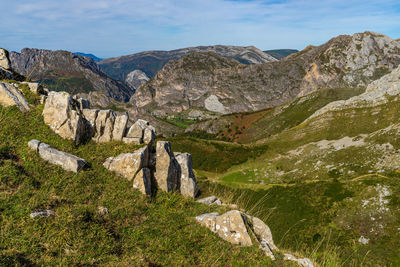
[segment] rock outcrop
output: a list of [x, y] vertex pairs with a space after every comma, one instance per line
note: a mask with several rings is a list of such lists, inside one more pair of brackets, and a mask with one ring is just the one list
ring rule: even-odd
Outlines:
[[4, 69], [5, 70], [11, 70], [11, 65], [8, 56], [8, 51], [4, 49], [0, 48], [0, 67]]
[[151, 170], [148, 168], [142, 168], [137, 174], [133, 182], [133, 188], [138, 189], [142, 194], [147, 195], [151, 195], [152, 193], [152, 186], [151, 182], [152, 178]]
[[[144, 168], [149, 166], [149, 148], [146, 146], [137, 150], [132, 153], [124, 153], [119, 155], [115, 157], [109, 157], [103, 164], [106, 169], [113, 171], [129, 180], [129, 181], [133, 180], [138, 172]], [[146, 175], [142, 175], [143, 177]]]
[[180, 167], [173, 154], [170, 143], [165, 141], [158, 141], [156, 147], [156, 164], [155, 179], [159, 188], [164, 191], [169, 192], [174, 191], [178, 191], [180, 186], [180, 180], [179, 182], [180, 174]]
[[17, 106], [22, 112], [30, 110], [30, 109], [29, 105], [27, 101], [20, 91], [18, 90], [16, 86], [10, 83], [2, 82], [0, 82], [0, 105], [7, 107], [8, 106]]
[[139, 119], [131, 126], [127, 132], [126, 136], [123, 141], [127, 143], [133, 143], [140, 144], [144, 142], [144, 143], [148, 144], [154, 142], [156, 136], [155, 132], [155, 128], [150, 125], [149, 122], [141, 119]]
[[132, 72], [128, 73], [126, 79], [125, 78], [125, 83], [129, 85], [132, 88], [136, 90], [138, 88], [143, 84], [147, 82], [150, 79], [143, 71], [139, 70], [133, 70]]
[[77, 172], [81, 170], [87, 163], [84, 159], [80, 158], [68, 153], [60, 151], [56, 149], [51, 147], [47, 144], [41, 142], [37, 140], [32, 140], [28, 142], [29, 148], [39, 153], [40, 157], [49, 162], [60, 166], [64, 169], [70, 171]]
[[199, 191], [195, 177], [193, 172], [192, 163], [192, 159], [191, 154], [188, 153], [174, 152], [174, 155], [180, 169], [179, 171], [180, 175], [180, 193], [184, 196], [191, 197], [195, 198], [197, 195]]
[[278, 251], [278, 248], [274, 244], [271, 232], [268, 226], [258, 218], [247, 215], [237, 210], [232, 210], [224, 214], [220, 215], [216, 212], [200, 215], [195, 218], [197, 222], [215, 232], [223, 239], [233, 244], [243, 246], [251, 246], [252, 242], [250, 234], [254, 234], [262, 250], [271, 258], [275, 261], [275, 257], [273, 251]]

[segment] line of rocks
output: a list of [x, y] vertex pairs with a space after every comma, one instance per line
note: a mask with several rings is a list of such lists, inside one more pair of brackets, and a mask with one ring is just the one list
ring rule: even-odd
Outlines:
[[44, 122], [55, 132], [63, 138], [72, 140], [79, 144], [90, 140], [91, 139], [99, 143], [114, 141], [122, 141], [129, 144], [139, 144], [152, 142], [155, 138], [155, 128], [150, 125], [147, 121], [141, 120], [137, 120], [131, 127], [127, 128], [129, 120], [127, 113], [123, 114], [119, 114], [112, 110], [107, 110], [91, 109], [89, 100], [72, 96], [65, 92], [57, 92], [51, 91], [48, 95], [43, 112]]

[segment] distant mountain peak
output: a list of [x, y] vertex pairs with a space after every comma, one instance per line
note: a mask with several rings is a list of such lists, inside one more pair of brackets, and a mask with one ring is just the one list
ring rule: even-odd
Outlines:
[[75, 52], [72, 54], [83, 56], [90, 58], [94, 59], [93, 60], [98, 62], [99, 61], [103, 60], [103, 59], [96, 56], [90, 53]]

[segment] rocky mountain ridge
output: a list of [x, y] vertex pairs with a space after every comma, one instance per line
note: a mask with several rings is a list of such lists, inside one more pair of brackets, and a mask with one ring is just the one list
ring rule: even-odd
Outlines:
[[30, 80], [39, 81], [51, 90], [65, 90], [74, 93], [87, 93], [91, 91], [101, 91], [107, 96], [119, 101], [127, 101], [135, 91], [123, 83], [108, 77], [98, 66], [92, 59], [74, 54], [70, 52], [58, 50], [58, 51], [24, 48], [20, 53], [14, 52], [9, 53], [10, 62], [13, 70], [25, 76]]
[[[222, 114], [260, 110], [280, 105], [296, 98], [313, 92], [321, 88], [343, 88], [362, 87], [390, 72], [400, 64], [400, 43], [382, 34], [368, 32], [354, 34], [353, 36], [345, 35], [339, 36], [318, 47], [310, 46], [279, 61], [253, 65], [235, 64], [215, 54], [209, 53], [200, 53], [189, 55], [175, 61], [171, 61], [164, 66], [151, 81], [140, 87], [131, 100], [139, 108], [143, 108], [159, 114], [174, 113], [194, 108]], [[197, 66], [194, 72], [191, 66]], [[220, 63], [215, 66], [215, 60]]]
[[276, 61], [276, 59], [253, 46], [242, 47], [238, 46], [230, 46], [217, 45], [213, 46], [207, 46], [191, 47], [167, 51], [147, 51], [125, 56], [105, 59], [99, 62], [99, 64], [103, 71], [113, 78], [119, 80], [124, 81], [129, 73], [135, 70], [141, 70], [150, 78], [154, 77], [159, 70], [170, 60], [176, 60], [192, 52], [214, 52], [221, 56], [234, 59], [244, 64], [260, 64], [262, 63]]

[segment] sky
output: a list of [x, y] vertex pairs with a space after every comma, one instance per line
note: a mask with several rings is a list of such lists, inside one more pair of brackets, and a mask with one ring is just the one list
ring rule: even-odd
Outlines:
[[183, 1], [173, 0], [0, 0], [3, 12], [0, 21], [0, 47], [19, 52], [24, 47], [91, 53], [103, 58], [125, 55], [148, 50], [169, 50], [192, 46], [220, 44], [224, 45], [255, 46], [262, 50], [285, 48], [302, 49], [309, 45], [319, 45], [340, 34], [353, 34], [358, 32], [371, 31], [382, 33], [395, 39], [400, 38], [400, 0], [273, 0], [269, 1], [253, 0], [187, 0]]

